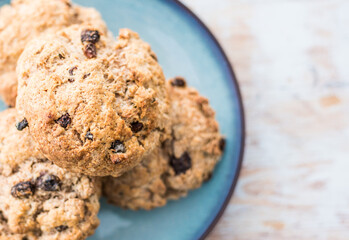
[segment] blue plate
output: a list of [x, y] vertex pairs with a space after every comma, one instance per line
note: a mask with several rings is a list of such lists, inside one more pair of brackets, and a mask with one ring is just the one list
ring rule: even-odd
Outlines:
[[198, 239], [206, 236], [218, 220], [230, 198], [236, 183], [242, 159], [244, 140], [244, 119], [241, 99], [237, 83], [230, 64], [215, 38], [200, 20], [189, 10], [178, 1], [170, 0], [75, 0], [78, 4], [94, 7], [99, 10], [113, 33], [117, 35], [119, 28], [129, 28], [138, 32], [143, 39], [150, 43], [158, 58], [167, 78], [182, 76], [186, 78], [189, 85], [193, 86], [199, 90], [201, 94], [209, 98], [212, 106], [216, 111], [222, 132], [227, 138], [226, 151], [221, 161], [217, 166], [211, 180], [203, 185], [200, 189], [193, 191], [186, 198], [169, 202], [165, 207], [149, 211], [137, 211], [123, 210], [107, 204], [103, 198], [100, 214], [101, 224], [94, 236], [88, 240], [132, 240], [136, 239], [151, 240], [172, 240]]

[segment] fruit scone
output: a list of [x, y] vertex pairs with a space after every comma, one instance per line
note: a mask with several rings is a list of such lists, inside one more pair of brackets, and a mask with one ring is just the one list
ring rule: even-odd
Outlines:
[[182, 78], [174, 78], [167, 83], [167, 90], [170, 100], [170, 110], [171, 126], [169, 130], [169, 137], [149, 155], [145, 159], [142, 163], [130, 171], [118, 178], [108, 177], [103, 178], [103, 194], [108, 200], [111, 203], [124, 208], [137, 209], [149, 209], [165, 205], [168, 199], [176, 199], [187, 194], [188, 191], [200, 187], [202, 183], [210, 178], [216, 164], [219, 160], [224, 150], [225, 144], [225, 140], [219, 132], [219, 126], [215, 119], [215, 114], [207, 99], [203, 97], [194, 89], [186, 86], [186, 81]]
[[46, 33], [53, 33], [72, 24], [90, 24], [101, 29], [104, 33], [108, 32], [106, 26], [100, 15], [95, 9], [82, 7], [73, 4], [68, 0], [12, 0], [11, 5], [6, 5], [0, 8], [0, 94], [5, 102], [10, 106], [14, 107], [17, 94], [17, 79], [15, 71], [17, 60], [28, 42], [34, 38]]
[[22, 128], [17, 123], [18, 115], [15, 109], [9, 109], [0, 113], [0, 239], [26, 240], [67, 240], [84, 239], [93, 234], [99, 223], [97, 216], [99, 209], [99, 200], [101, 184], [99, 179], [67, 171], [55, 165], [48, 160], [36, 149], [27, 129], [17, 130]]
[[118, 176], [139, 164], [145, 153], [150, 152], [159, 141], [162, 132], [169, 123], [167, 115], [168, 105], [164, 75], [150, 46], [139, 38], [138, 34], [127, 29], [121, 29], [117, 41], [103, 34], [96, 28], [87, 28], [82, 25], [75, 25], [58, 32], [32, 41], [23, 52], [18, 62], [17, 73], [19, 83], [18, 88], [17, 107], [36, 142], [45, 156], [59, 166], [74, 172], [79, 172], [94, 176]]

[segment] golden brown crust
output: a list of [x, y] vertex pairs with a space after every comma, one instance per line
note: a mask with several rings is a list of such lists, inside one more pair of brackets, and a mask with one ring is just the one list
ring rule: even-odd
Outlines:
[[99, 209], [100, 180], [79, 174], [67, 172], [44, 158], [35, 148], [27, 128], [18, 131], [15, 126], [19, 118], [15, 109], [9, 109], [0, 113], [0, 202], [0, 239], [12, 239], [47, 240], [51, 239], [64, 240], [84, 239], [93, 234], [99, 223], [97, 216]]
[[158, 146], [153, 152], [146, 156], [142, 163], [136, 166], [136, 167], [117, 178], [110, 177], [106, 177], [103, 179], [104, 193], [110, 203], [124, 208], [128, 208], [133, 210], [142, 209], [149, 210], [153, 208], [163, 206], [166, 204], [167, 200], [165, 196], [167, 190], [164, 182], [162, 178], [163, 174], [167, 171], [167, 157]]
[[219, 132], [219, 126], [215, 118], [215, 111], [210, 107], [208, 99], [202, 96], [194, 88], [177, 86], [173, 82], [177, 79], [172, 79], [167, 84], [168, 93], [170, 97], [171, 109], [172, 135], [171, 141], [167, 141], [166, 146], [167, 152], [173, 157], [180, 160], [186, 152], [191, 160], [191, 167], [186, 170], [180, 170], [181, 173], [176, 173], [175, 166], [171, 167], [166, 178], [166, 185], [170, 188], [177, 191], [186, 191], [189, 189], [194, 189], [200, 187], [203, 182], [209, 179], [213, 170], [221, 155], [225, 147], [221, 145], [224, 140]]
[[[165, 128], [167, 121], [165, 116], [168, 106], [163, 73], [159, 65], [155, 59], [149, 45], [143, 42], [136, 33], [126, 29], [121, 30], [118, 41], [113, 40], [95, 28], [91, 29], [80, 25], [75, 25], [59, 32], [34, 41], [28, 45], [19, 60], [17, 70], [19, 81], [17, 104], [19, 111], [28, 120], [30, 131], [43, 153], [57, 165], [75, 172], [80, 172], [95, 176], [104, 176], [109, 175], [118, 176], [139, 164], [144, 154], [152, 150], [159, 141], [161, 131]], [[87, 30], [100, 32], [100, 39], [94, 43], [81, 41], [81, 34], [85, 34]]]
[[167, 83], [167, 90], [170, 100], [170, 115], [171, 121], [170, 136], [164, 136], [165, 142], [145, 158], [142, 163], [130, 171], [118, 178], [108, 177], [103, 179], [103, 193], [107, 198], [110, 203], [126, 208], [135, 209], [149, 209], [165, 205], [168, 199], [176, 199], [186, 195], [188, 191], [200, 187], [203, 182], [209, 179], [216, 164], [221, 156], [223, 150], [222, 145], [222, 137], [219, 132], [213, 109], [209, 105], [208, 100], [200, 95], [195, 89], [187, 87], [184, 79], [178, 80], [177, 84], [174, 84], [175, 78]]
[[86, 8], [74, 5], [68, 0], [13, 0], [11, 5], [6, 5], [0, 8], [0, 94], [7, 105], [14, 107], [17, 94], [17, 78], [15, 73], [16, 63], [26, 44], [32, 39], [44, 34], [57, 31], [73, 24], [79, 24], [83, 23], [92, 25], [102, 29], [106, 32], [107, 28], [99, 13], [95, 10], [91, 8]]

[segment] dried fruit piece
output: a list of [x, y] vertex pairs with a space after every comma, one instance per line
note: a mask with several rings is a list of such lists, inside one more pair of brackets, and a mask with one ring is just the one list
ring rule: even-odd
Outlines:
[[132, 123], [131, 124], [131, 128], [132, 132], [136, 133], [142, 130], [143, 126], [144, 125], [140, 122], [134, 122]]
[[189, 169], [191, 168], [191, 158], [187, 152], [185, 152], [178, 158], [177, 159], [174, 155], [170, 156], [170, 164], [171, 166], [174, 170], [176, 175], [183, 173], [184, 173]]
[[45, 175], [41, 175], [36, 181], [36, 187], [42, 190], [47, 191], [59, 191], [61, 186], [61, 182], [60, 178], [54, 175], [48, 174], [43, 174]]
[[23, 119], [23, 120], [17, 123], [16, 122], [16, 127], [18, 131], [21, 131], [28, 126], [28, 122], [26, 118]]
[[7, 220], [3, 214], [3, 213], [0, 209], [0, 224], [2, 222], [6, 222]]
[[83, 75], [83, 79], [85, 79], [90, 76], [90, 73], [85, 74]]
[[225, 138], [221, 138], [219, 142], [219, 147], [221, 151], [224, 151], [226, 145], [226, 141]]
[[111, 148], [109, 149], [112, 149], [114, 153], [125, 153], [126, 151], [126, 149], [123, 143], [124, 142], [119, 141], [121, 140], [117, 140], [115, 141], [111, 144]]
[[29, 197], [34, 195], [35, 191], [35, 186], [29, 181], [24, 181], [26, 182], [21, 182], [17, 184], [11, 188], [11, 195], [16, 198], [22, 199], [25, 198], [29, 198]]
[[68, 229], [68, 226], [64, 225], [61, 225], [54, 228], [59, 232], [60, 232], [64, 231]]
[[186, 82], [184, 78], [180, 77], [178, 77], [174, 78], [171, 82], [172, 87], [173, 86], [180, 87], [184, 87], [186, 86]]
[[93, 44], [98, 42], [100, 38], [100, 35], [98, 31], [96, 30], [83, 30], [81, 34], [81, 41], [82, 43], [87, 42], [93, 43]]
[[212, 176], [213, 176], [212, 172], [209, 172], [205, 178], [204, 176], [204, 181], [206, 182], [210, 180], [211, 180]]
[[60, 54], [58, 55], [60, 59], [65, 59], [64, 55]]
[[89, 140], [93, 140], [93, 135], [89, 130], [86, 134], [85, 138]]
[[155, 53], [151, 53], [150, 56], [156, 61], [158, 61], [158, 59]]
[[92, 59], [90, 58], [95, 58], [97, 55], [97, 51], [96, 47], [93, 43], [89, 43], [85, 45], [84, 50], [84, 54], [86, 57]]
[[66, 113], [56, 120], [57, 123], [60, 124], [61, 127], [66, 128], [67, 128], [67, 126], [71, 123], [71, 119], [69, 113]]
[[69, 78], [68, 81], [70, 82], [74, 82], [75, 80], [71, 78]]
[[68, 71], [71, 76], [75, 75], [74, 74], [74, 71], [78, 68], [76, 66], [71, 68], [68, 70]]
[[221, 138], [219, 142], [219, 149], [222, 151], [224, 151], [226, 145], [226, 141], [225, 138]]

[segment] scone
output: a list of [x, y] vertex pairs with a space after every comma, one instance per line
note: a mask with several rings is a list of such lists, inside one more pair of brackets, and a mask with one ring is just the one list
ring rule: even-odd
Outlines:
[[19, 131], [15, 128], [18, 116], [15, 109], [9, 109], [0, 113], [0, 239], [31, 240], [67, 240], [84, 239], [93, 234], [99, 223], [97, 216], [99, 209], [100, 181], [95, 178], [69, 172], [53, 164], [37, 151], [27, 129]]
[[15, 71], [17, 61], [24, 48], [29, 41], [41, 35], [49, 32], [53, 33], [72, 24], [90, 24], [106, 32], [107, 30], [106, 26], [100, 15], [95, 9], [82, 7], [73, 4], [68, 0], [13, 0], [11, 5], [6, 5], [0, 8], [0, 94], [7, 105], [14, 107], [17, 94], [17, 79]]
[[171, 139], [166, 142], [166, 151], [169, 157], [169, 163], [170, 167], [166, 177], [166, 185], [171, 191], [171, 196], [176, 197], [177, 193], [172, 193], [173, 191], [178, 193], [183, 192], [200, 187], [202, 182], [209, 179], [216, 164], [219, 160], [224, 150], [225, 144], [225, 140], [219, 132], [219, 126], [215, 118], [215, 111], [210, 107], [208, 99], [200, 95], [197, 90], [186, 86], [186, 81], [182, 78], [174, 78], [168, 82], [167, 88], [171, 104]]
[[142, 164], [136, 167], [118, 178], [107, 177], [103, 179], [103, 193], [109, 202], [124, 208], [137, 209], [149, 209], [165, 205], [168, 199], [176, 199], [187, 194], [188, 191], [200, 187], [202, 183], [210, 178], [216, 164], [219, 160], [224, 150], [225, 141], [219, 132], [218, 124], [215, 119], [215, 113], [209, 105], [208, 100], [200, 95], [195, 89], [187, 87], [184, 78], [176, 78], [171, 80], [167, 84], [167, 90], [170, 100], [170, 115], [171, 121], [170, 136], [153, 153], [146, 157]]
[[48, 158], [59, 166], [74, 172], [79, 172], [94, 176], [102, 176], [111, 175], [116, 177], [129, 170], [140, 163], [145, 153], [150, 152], [159, 141], [160, 135], [168, 123], [166, 112], [168, 111], [168, 102], [163, 72], [148, 44], [142, 41], [136, 33], [126, 29], [121, 29], [117, 41], [108, 37], [95, 28], [89, 28], [79, 25], [75, 25], [43, 38], [39, 38], [28, 44], [18, 62], [17, 72], [19, 81], [17, 107], [28, 125], [31, 133], [41, 150]]

